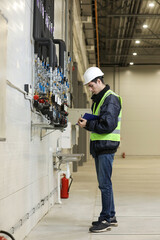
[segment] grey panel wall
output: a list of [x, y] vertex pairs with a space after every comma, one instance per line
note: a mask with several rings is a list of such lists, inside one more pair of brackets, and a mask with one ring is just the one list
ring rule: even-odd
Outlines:
[[[121, 139], [121, 143], [119, 148], [117, 154], [120, 155], [124, 152], [128, 155], [151, 155], [160, 156], [160, 146], [159, 142], [160, 128], [160, 76], [160, 70], [159, 66], [132, 66], [132, 67], [116, 69], [115, 82], [115, 92], [121, 96], [123, 105], [122, 118]], [[109, 84], [113, 90], [113, 79], [114, 69], [103, 68], [105, 82]]]
[[77, 62], [74, 62], [73, 64], [72, 77], [72, 81], [73, 93], [72, 98], [73, 96], [73, 104], [74, 108], [78, 108], [78, 91], [79, 93], [78, 84], [78, 66]]
[[[87, 106], [87, 98], [86, 93], [83, 92], [84, 89], [83, 84], [81, 81], [78, 81], [78, 66], [76, 62], [74, 62], [73, 65], [73, 71], [72, 73], [73, 79], [72, 83], [73, 81], [73, 104], [75, 108], [86, 108]], [[79, 131], [79, 135], [78, 146], [74, 146], [73, 149], [73, 153], [84, 153], [85, 155], [78, 164], [80, 166], [81, 166], [84, 164], [82, 163], [86, 161], [87, 152], [86, 145], [86, 132], [85, 130], [80, 128]], [[75, 163], [72, 170], [77, 171], [77, 167]]]

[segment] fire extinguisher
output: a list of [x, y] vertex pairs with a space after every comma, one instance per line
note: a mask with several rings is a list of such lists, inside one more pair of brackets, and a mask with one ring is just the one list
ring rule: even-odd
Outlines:
[[73, 180], [73, 179], [70, 175], [71, 181], [69, 185], [69, 179], [65, 177], [67, 176], [64, 174], [63, 173], [63, 178], [61, 180], [61, 198], [68, 198], [69, 196], [69, 190]]
[[9, 233], [5, 231], [1, 230], [0, 229], [0, 234], [2, 233], [3, 235], [7, 235], [7, 239], [5, 236], [1, 236], [1, 234], [0, 236], [0, 240], [7, 240], [9, 235], [10, 239], [15, 240], [13, 236]]

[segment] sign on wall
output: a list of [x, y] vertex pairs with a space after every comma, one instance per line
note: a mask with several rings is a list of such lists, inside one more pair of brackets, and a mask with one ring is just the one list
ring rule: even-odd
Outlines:
[[0, 141], [5, 141], [6, 137], [6, 69], [7, 51], [7, 21], [1, 13], [0, 14]]

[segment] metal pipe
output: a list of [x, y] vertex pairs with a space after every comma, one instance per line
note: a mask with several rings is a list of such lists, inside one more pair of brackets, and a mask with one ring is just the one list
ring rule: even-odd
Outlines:
[[53, 43], [58, 44], [59, 44], [59, 65], [63, 71], [64, 74], [64, 53], [66, 50], [66, 45], [64, 41], [60, 39], [53, 39]]
[[[153, 50], [155, 49], [159, 49], [160, 51], [160, 45], [158, 46], [158, 45], [153, 47], [147, 46], [138, 46], [127, 48], [122, 48], [125, 49], [142, 49], [140, 48]], [[106, 50], [110, 50], [110, 48], [106, 48]], [[91, 52], [90, 54], [92, 54]], [[94, 54], [94, 53], [93, 52], [93, 54]]]
[[48, 46], [49, 48], [49, 63], [52, 68], [54, 66], [54, 62], [53, 57], [55, 54], [54, 49], [53, 42], [51, 38], [43, 38], [41, 37], [40, 20], [40, 12], [37, 6], [37, 2], [35, 0], [34, 3], [34, 16], [33, 33], [33, 37], [35, 41], [39, 44], [43, 46]]
[[160, 6], [160, 2], [157, 0], [155, 0], [157, 4], [159, 4]]
[[[122, 64], [117, 63], [113, 63], [109, 62], [110, 63], [103, 63], [102, 62], [101, 67], [111, 67], [116, 66], [119, 67], [117, 66], [122, 67]], [[159, 65], [160, 67], [160, 63], [155, 63], [151, 62], [153, 63], [134, 63], [134, 67], [136, 65]], [[125, 67], [124, 65], [123, 67]]]
[[[107, 58], [109, 56], [110, 57], [119, 56], [117, 57], [122, 56], [133, 56], [133, 54], [115, 54], [117, 53], [113, 54], [101, 55], [102, 59], [103, 57]], [[138, 57], [143, 57], [154, 56], [152, 57], [156, 56], [160, 56], [160, 54], [138, 54]]]
[[146, 28], [158, 39], [160, 39], [160, 35], [156, 34], [149, 28]]
[[52, 68], [54, 64], [52, 63], [54, 63], [53, 58], [54, 47], [52, 46], [54, 45], [52, 39], [48, 38], [37, 38], [33, 33], [34, 40], [39, 44], [43, 46], [48, 46], [49, 48], [49, 63]]
[[[151, 39], [156, 40], [154, 39], [158, 40], [160, 37], [160, 35], [157, 35], [156, 33], [156, 38], [152, 38], [150, 37], [154, 35], [137, 36], [138, 37], [129, 38], [119, 37], [121, 38], [116, 37], [118, 38], [107, 38], [103, 35], [100, 36], [101, 39], [104, 38], [108, 40], [120, 40], [118, 39], [123, 40], [125, 40], [130, 39], [128, 40], [133, 39], [149, 39], [150, 40]], [[90, 40], [90, 39], [94, 39], [93, 40], [97, 38], [92, 37], [88, 37], [86, 38]]]
[[107, 38], [104, 40], [110, 40], [108, 41], [113, 40], [130, 40], [128, 41], [133, 40], [159, 40], [159, 38], [152, 38], [148, 37], [150, 38], [144, 37], [133, 37], [127, 38], [121, 37], [123, 38], [119, 37], [121, 38]]
[[96, 29], [96, 33], [97, 47], [97, 63], [98, 67], [100, 67], [99, 56], [99, 43], [98, 28], [98, 21], [97, 6], [97, 0], [95, 0], [95, 17]]
[[[117, 57], [119, 52], [122, 50], [122, 46], [123, 42], [122, 41], [118, 41], [117, 40], [115, 49], [116, 55], [114, 61], [117, 62], [119, 61], [119, 58]], [[118, 32], [118, 38], [119, 38], [121, 34], [120, 35], [121, 31], [123, 25], [123, 30], [122, 33], [124, 37], [124, 30], [125, 28], [124, 27], [126, 19], [125, 20], [124, 18], [122, 23], [122, 18], [120, 18]], [[124, 2], [123, 0], [121, 6], [123, 7], [124, 6]]]
[[65, 0], [65, 36], [66, 50], [68, 54], [68, 0]]
[[[67, 63], [68, 65], [68, 0], [65, 0], [65, 36], [66, 50], [66, 56], [65, 63], [67, 61], [66, 65]], [[67, 69], [65, 69], [66, 75], [66, 79], [68, 79], [68, 73]]]
[[[131, 38], [131, 40], [129, 41], [123, 41], [123, 44], [121, 50], [121, 54], [128, 54], [129, 52], [129, 50], [125, 50], [124, 52], [123, 47], [128, 47], [128, 49], [131, 45], [131, 44], [133, 37], [135, 27], [137, 22], [137, 18], [133, 18], [132, 21], [129, 21], [129, 19], [127, 19], [127, 28], [123, 36], [123, 37], [126, 36], [130, 36]], [[130, 6], [130, 13], [132, 14], [139, 13], [141, 4], [140, 0], [139, 1], [135, 0], [134, 2], [133, 0]], [[118, 61], [122, 63], [122, 65], [126, 65], [128, 63], [126, 63], [127, 61], [127, 57], [120, 57]]]
[[73, 58], [73, 3], [74, 5], [73, 0], [71, 0], [70, 3], [70, 55], [71, 59], [70, 68], [70, 92], [74, 91], [73, 90], [72, 81], [72, 74]]
[[62, 8], [61, 21], [62, 24], [60, 25], [62, 26], [61, 29], [61, 36], [63, 40], [64, 38], [64, 16], [65, 18], [64, 13], [64, 0], [62, 0]]
[[116, 14], [112, 13], [114, 14], [106, 14], [106, 16], [99, 16], [99, 18], [103, 18], [118, 17], [132, 17], [147, 18], [159, 18], [160, 16], [160, 14]]

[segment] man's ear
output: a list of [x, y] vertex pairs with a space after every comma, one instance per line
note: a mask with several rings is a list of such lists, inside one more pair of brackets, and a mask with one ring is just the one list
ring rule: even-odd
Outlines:
[[100, 85], [101, 81], [98, 77], [97, 81]]

